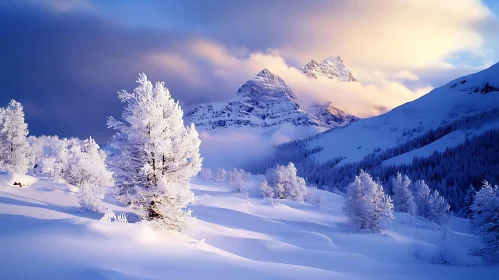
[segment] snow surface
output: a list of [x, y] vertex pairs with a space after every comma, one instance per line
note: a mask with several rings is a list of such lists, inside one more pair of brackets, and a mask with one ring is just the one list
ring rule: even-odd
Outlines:
[[[325, 148], [314, 156], [318, 161], [323, 162], [340, 157], [346, 157], [341, 163], [360, 161], [368, 154], [378, 148], [385, 149], [394, 147], [426, 132], [467, 116], [487, 111], [499, 107], [499, 64], [495, 64], [489, 68], [477, 73], [456, 79], [441, 87], [433, 90], [419, 99], [403, 104], [387, 113], [382, 115], [357, 121], [345, 127], [331, 130], [317, 137], [308, 143], [309, 147], [321, 146]], [[443, 146], [436, 145], [425, 148], [424, 153], [429, 154]], [[409, 155], [402, 161], [413, 160]], [[459, 141], [450, 141], [453, 145], [457, 145]], [[460, 137], [463, 142], [465, 138]], [[394, 163], [398, 163], [395, 159]]]
[[5, 172], [0, 172], [0, 188], [8, 186], [14, 186], [14, 184], [20, 184], [23, 186], [29, 186], [37, 182], [37, 178], [27, 175], [17, 174], [13, 174]]
[[[438, 226], [407, 215], [397, 214], [391, 230], [378, 234], [363, 232], [350, 232], [343, 224], [345, 217], [342, 212], [343, 197], [321, 191], [322, 203], [320, 208], [308, 204], [281, 200], [274, 201], [258, 198], [254, 182], [246, 186], [247, 193], [239, 194], [230, 193], [228, 185], [209, 182], [193, 181], [192, 188], [199, 200], [192, 206], [196, 218], [184, 233], [153, 231], [143, 223], [113, 223], [101, 221], [102, 213], [81, 212], [75, 195], [68, 186], [40, 179], [29, 187], [3, 186], [0, 193], [0, 279], [126, 279], [130, 280], [173, 279], [462, 279], [497, 279], [499, 267], [485, 266], [478, 257], [470, 257], [468, 252], [481, 246], [478, 237], [470, 233], [468, 220], [452, 218], [446, 232]], [[134, 216], [128, 209], [116, 205], [108, 196], [105, 204], [118, 214], [125, 212], [132, 221]], [[449, 264], [440, 264], [444, 258]]]

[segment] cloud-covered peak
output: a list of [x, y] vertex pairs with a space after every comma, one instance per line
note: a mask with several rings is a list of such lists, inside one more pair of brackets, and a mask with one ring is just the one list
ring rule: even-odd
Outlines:
[[343, 62], [340, 56], [327, 56], [322, 62], [322, 64], [326, 64], [337, 65], [339, 64], [343, 65]]
[[349, 69], [345, 65], [342, 60], [340, 56], [329, 56], [323, 60], [320, 64], [314, 60], [312, 60], [301, 68], [304, 73], [308, 75], [317, 79], [319, 77], [325, 77], [334, 80], [345, 82], [354, 82], [358, 80], [353, 76]]
[[295, 96], [291, 89], [287, 86], [283, 79], [277, 75], [271, 72], [266, 68], [257, 74], [257, 75], [254, 79], [247, 81], [244, 85], [239, 88], [238, 93], [240, 95], [244, 95], [256, 100], [263, 97], [266, 98], [275, 98], [294, 99]]
[[258, 73], [255, 79], [259, 79], [258, 80], [262, 79], [268, 82], [276, 84], [281, 84], [285, 86], [285, 84], [283, 80], [277, 75], [273, 73], [269, 70], [266, 68], [264, 69]]

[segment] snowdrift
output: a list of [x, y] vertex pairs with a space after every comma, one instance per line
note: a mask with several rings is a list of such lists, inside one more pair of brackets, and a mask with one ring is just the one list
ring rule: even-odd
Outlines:
[[[0, 279], [142, 279], [401, 279], [496, 279], [499, 274], [499, 267], [484, 266], [480, 258], [468, 253], [481, 246], [479, 238], [470, 232], [469, 221], [453, 217], [446, 228], [407, 215], [397, 214], [391, 229], [379, 234], [352, 232], [344, 225], [346, 219], [342, 211], [344, 198], [336, 194], [321, 192], [321, 207], [284, 200], [272, 200], [257, 198], [253, 183], [240, 194], [231, 193], [227, 184], [195, 181], [192, 187], [198, 199], [191, 207], [196, 218], [192, 220], [188, 229], [184, 233], [153, 231], [144, 223], [121, 223], [100, 221], [104, 213], [82, 212], [78, 206], [76, 195], [46, 181], [41, 180], [27, 188], [5, 186], [0, 196]], [[129, 209], [118, 206], [109, 196], [104, 204], [116, 213], [134, 217]]]

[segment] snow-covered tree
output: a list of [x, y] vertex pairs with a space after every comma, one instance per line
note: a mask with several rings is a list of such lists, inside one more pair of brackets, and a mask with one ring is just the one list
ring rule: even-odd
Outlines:
[[271, 186], [273, 190], [274, 198], [281, 199], [288, 199], [296, 201], [304, 201], [304, 198], [307, 192], [306, 181], [301, 177], [297, 176], [297, 169], [291, 161], [288, 165], [278, 165], [274, 168], [269, 169], [267, 172], [266, 179], [267, 183]]
[[439, 193], [438, 190], [434, 190], [429, 199], [430, 211], [428, 219], [440, 225], [442, 225], [446, 224], [449, 216], [449, 212], [450, 206], [445, 200]]
[[416, 212], [417, 216], [425, 217], [429, 217], [430, 215], [431, 208], [429, 203], [429, 199], [431, 194], [431, 191], [429, 187], [424, 180], [419, 180], [412, 184], [412, 191], [417, 210]]
[[472, 206], [473, 204], [476, 193], [476, 190], [473, 185], [470, 185], [466, 193], [464, 200], [464, 204], [462, 208], [462, 213], [464, 217], [471, 218], [473, 214]]
[[218, 168], [215, 178], [215, 181], [218, 182], [225, 182], [227, 177], [227, 172], [226, 170], [222, 168]]
[[28, 127], [24, 120], [24, 114], [22, 104], [12, 99], [6, 108], [0, 108], [0, 170], [3, 170], [14, 173], [26, 174], [30, 163], [30, 147], [27, 139], [28, 131]]
[[31, 168], [28, 173], [35, 176], [47, 176], [52, 180], [61, 182], [65, 181], [65, 173], [67, 170], [69, 155], [69, 146], [79, 145], [79, 140], [75, 138], [72, 139], [60, 138], [56, 136], [39, 136], [41, 137], [30, 136], [28, 139], [32, 151], [31, 158]]
[[240, 169], [243, 173], [243, 178], [245, 182], [250, 182], [252, 178], [252, 174], [250, 172], [246, 172], [244, 169]]
[[472, 115], [468, 115], [435, 129], [431, 129], [424, 133], [415, 133], [416, 131], [404, 130], [407, 140], [394, 147], [386, 149], [380, 148], [365, 156], [362, 160], [354, 162], [345, 162], [343, 157], [332, 158], [326, 162], [317, 162], [312, 155], [324, 149], [323, 145], [311, 147], [309, 139], [289, 142], [276, 146], [272, 153], [255, 161], [245, 164], [244, 168], [254, 174], [265, 174], [267, 169], [276, 165], [293, 162], [298, 170], [298, 175], [306, 179], [307, 183], [315, 184], [321, 188], [326, 185], [331, 189], [336, 188], [343, 193], [360, 169], [368, 170], [374, 178], [380, 178], [384, 186], [391, 186], [391, 179], [399, 172], [407, 174], [409, 178], [416, 178], [423, 179], [432, 189], [437, 189], [450, 205], [453, 212], [461, 212], [460, 208], [466, 205], [464, 201], [466, 192], [469, 186], [485, 178], [489, 179], [494, 184], [498, 184], [497, 173], [497, 157], [489, 156], [497, 153], [497, 144], [499, 140], [499, 129], [492, 129], [486, 132], [468, 138], [462, 143], [454, 147], [450, 147], [441, 152], [437, 151], [428, 156], [416, 158], [408, 164], [394, 165], [381, 164], [383, 161], [422, 147], [437, 140], [453, 131], [477, 127], [483, 124], [496, 121], [499, 117], [499, 108], [495, 108]]
[[31, 146], [32, 153], [31, 158], [33, 167], [29, 173], [36, 176], [46, 176], [54, 181], [65, 182], [78, 187], [79, 191], [77, 195], [81, 206], [85, 209], [91, 211], [99, 211], [101, 201], [105, 193], [106, 187], [112, 186], [112, 177], [105, 164], [106, 154], [102, 151], [97, 143], [91, 138], [84, 140], [73, 138], [68, 139], [64, 138], [61, 139], [56, 136], [46, 136], [36, 137], [32, 136], [28, 139]]
[[228, 180], [233, 192], [242, 192], [242, 190], [245, 180], [245, 171], [242, 169], [238, 169], [234, 168], [233, 170], [229, 171], [228, 176]]
[[419, 180], [412, 185], [412, 190], [417, 210], [416, 212], [418, 216], [422, 217], [441, 225], [445, 224], [448, 218], [450, 206], [440, 194], [437, 190], [431, 192], [429, 187], [424, 180]]
[[101, 202], [105, 194], [106, 190], [112, 183], [112, 174], [107, 170], [105, 162], [106, 156], [104, 152], [99, 149], [99, 145], [91, 138], [79, 142], [79, 145], [73, 145], [69, 147], [69, 155], [67, 166], [67, 170], [65, 173], [65, 178], [66, 182], [76, 186], [80, 189], [77, 195], [80, 205], [84, 209], [90, 211], [100, 211]]
[[307, 192], [304, 198], [304, 200], [305, 202], [316, 206], [320, 206], [321, 201], [321, 197], [319, 195], [317, 188], [318, 187], [314, 185], [312, 186], [307, 187]]
[[393, 204], [391, 198], [385, 194], [382, 186], [373, 180], [371, 176], [366, 172], [361, 170], [360, 174], [356, 176], [353, 182], [347, 186], [347, 196], [344, 208], [343, 209], [351, 224], [357, 229], [368, 229], [376, 232], [383, 228], [385, 224], [393, 219]]
[[200, 140], [197, 132], [193, 125], [186, 127], [183, 122], [183, 112], [179, 104], [173, 100], [168, 90], [161, 81], [153, 85], [147, 78], [145, 74], [139, 74], [138, 85], [132, 93], [124, 91], [119, 92], [119, 99], [127, 104], [120, 121], [110, 117], [108, 121], [108, 127], [114, 129], [115, 133], [111, 141], [112, 151], [109, 157], [109, 162], [112, 167], [115, 182], [118, 187], [118, 196], [121, 201], [129, 203], [142, 219], [150, 221], [154, 227], [166, 227], [170, 229], [182, 229], [191, 213], [186, 208], [194, 199], [194, 194], [190, 191], [189, 180], [200, 171], [202, 160], [199, 153]]
[[261, 193], [263, 197], [268, 198], [273, 198], [274, 196], [274, 192], [272, 187], [270, 186], [266, 180], [265, 180], [260, 184], [259, 188]]
[[483, 254], [485, 260], [490, 263], [499, 263], [499, 188], [496, 184], [493, 188], [487, 181], [483, 181], [483, 186], [476, 194], [473, 204], [471, 208], [473, 213], [472, 220], [473, 224], [481, 236], [485, 246]]
[[413, 195], [410, 189], [411, 181], [407, 175], [403, 175], [400, 173], [398, 173], [396, 178], [394, 178], [392, 182], [394, 210], [398, 212], [408, 213], [411, 214], [415, 214], [416, 208]]
[[200, 172], [198, 174], [199, 178], [203, 179], [204, 180], [212, 180], [213, 178], [212, 170], [209, 168], [202, 168]]

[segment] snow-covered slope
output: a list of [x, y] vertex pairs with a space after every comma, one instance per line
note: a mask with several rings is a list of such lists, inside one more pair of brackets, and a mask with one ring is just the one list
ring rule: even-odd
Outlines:
[[312, 77], [316, 78], [321, 77], [325, 77], [333, 80], [345, 82], [353, 82], [357, 81], [353, 76], [349, 69], [345, 66], [342, 60], [339, 56], [334, 57], [327, 57], [320, 63], [314, 60], [312, 60], [301, 68], [304, 73]]
[[[384, 149], [394, 147], [429, 131], [463, 118], [485, 112], [499, 107], [499, 63], [489, 68], [477, 73], [456, 79], [441, 87], [433, 90], [427, 94], [416, 100], [402, 105], [383, 115], [360, 120], [344, 128], [326, 132], [307, 143], [309, 147], [321, 146], [325, 148], [314, 156], [321, 162], [340, 157], [346, 157], [342, 162], [351, 162], [358, 161], [376, 149]], [[475, 130], [483, 132], [477, 124], [469, 124], [464, 129], [469, 131], [464, 133], [472, 135]], [[434, 148], [424, 152], [427, 154], [441, 147], [436, 144]], [[485, 122], [486, 124], [499, 122], [496, 118]], [[453, 145], [459, 144], [454, 141]]]
[[[481, 265], [481, 258], [469, 256], [469, 250], [480, 247], [479, 238], [470, 233], [468, 220], [452, 218], [445, 236], [442, 228], [406, 215], [397, 214], [391, 229], [382, 234], [348, 231], [340, 224], [346, 220], [342, 212], [343, 197], [321, 191], [322, 205], [319, 209], [311, 205], [283, 200], [273, 202], [255, 197], [254, 188], [248, 189], [250, 197], [230, 193], [227, 185], [205, 182], [194, 182], [193, 189], [199, 200], [191, 207], [196, 218], [184, 233], [152, 231], [145, 223], [121, 223], [100, 221], [102, 213], [80, 212], [75, 194], [64, 185], [40, 180], [35, 184], [25, 188], [3, 185], [0, 194], [0, 279], [73, 280], [97, 279], [104, 280], [215, 279], [384, 279], [472, 279], [493, 280], [499, 273], [499, 267]], [[117, 206], [109, 197], [104, 204], [117, 213], [126, 213], [131, 217], [130, 210]], [[451, 264], [440, 264], [444, 259]]]
[[273, 128], [285, 124], [290, 124], [296, 127], [307, 127], [316, 128], [315, 133], [328, 129], [347, 125], [358, 119], [329, 104], [321, 104], [325, 109], [314, 108], [310, 111], [299, 104], [291, 88], [287, 86], [283, 79], [264, 68], [254, 79], [248, 81], [237, 90], [237, 95], [227, 102], [200, 104], [185, 114], [186, 121], [194, 123], [198, 129], [210, 130], [240, 127]]

